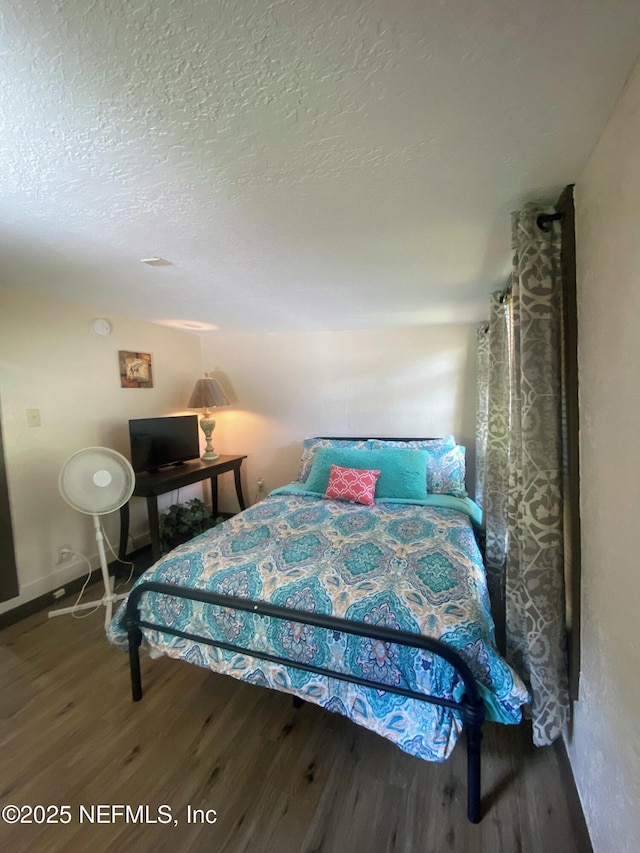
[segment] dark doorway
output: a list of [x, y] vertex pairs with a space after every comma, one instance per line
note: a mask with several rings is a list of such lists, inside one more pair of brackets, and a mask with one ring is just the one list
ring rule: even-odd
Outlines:
[[13, 532], [11, 518], [2, 430], [2, 424], [0, 419], [0, 601], [5, 601], [16, 597], [19, 593], [15, 556]]

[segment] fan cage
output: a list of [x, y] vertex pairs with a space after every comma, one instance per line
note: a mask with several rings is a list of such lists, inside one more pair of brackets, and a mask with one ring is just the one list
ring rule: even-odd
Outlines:
[[[135, 487], [135, 474], [129, 461], [120, 453], [110, 448], [100, 447], [88, 447], [77, 452], [67, 459], [59, 474], [59, 490], [63, 498], [71, 507], [80, 512], [91, 515], [101, 515], [114, 512], [128, 502]], [[98, 481], [109, 479], [108, 485], [99, 485]], [[109, 478], [104, 477], [103, 472], [108, 472]]]

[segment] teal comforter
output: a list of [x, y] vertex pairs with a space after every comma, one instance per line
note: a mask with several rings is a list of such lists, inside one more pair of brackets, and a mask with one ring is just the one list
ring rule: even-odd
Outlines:
[[[521, 680], [496, 652], [484, 569], [471, 524], [480, 512], [472, 501], [430, 494], [426, 505], [380, 502], [371, 507], [323, 499], [295, 485], [278, 490], [258, 504], [168, 554], [138, 579], [178, 584], [431, 636], [451, 645], [465, 659], [478, 680], [489, 719], [516, 724], [529, 697]], [[459, 700], [463, 685], [450, 665], [426, 652], [242, 612], [233, 611], [151, 593], [141, 599], [143, 617], [172, 627], [239, 645], [247, 645], [303, 662], [386, 683]], [[395, 742], [401, 749], [424, 759], [440, 761], [448, 756], [462, 728], [458, 712], [452, 710], [178, 638], [145, 628], [143, 644], [152, 656], [169, 655], [256, 684], [291, 693], [339, 713]], [[124, 604], [106, 629], [109, 640], [125, 649]]]

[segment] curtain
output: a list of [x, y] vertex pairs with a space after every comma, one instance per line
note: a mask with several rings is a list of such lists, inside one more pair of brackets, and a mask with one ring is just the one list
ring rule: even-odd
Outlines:
[[[562, 381], [562, 294], [560, 264], [560, 225], [554, 222], [547, 234], [535, 222], [540, 210], [530, 204], [512, 217], [512, 242], [513, 264], [510, 293], [492, 295], [486, 342], [479, 349], [478, 365], [479, 383], [478, 432], [482, 457], [478, 463], [483, 473], [482, 497], [486, 532], [486, 563], [489, 588], [495, 608], [504, 610], [507, 660], [528, 680], [532, 696], [534, 743], [541, 746], [554, 742], [567, 722], [569, 711], [564, 587]], [[482, 394], [486, 402], [486, 415], [481, 426]]]
[[480, 503], [483, 510], [485, 542], [485, 561], [488, 585], [498, 630], [499, 647], [503, 645], [501, 638], [504, 614], [506, 564], [509, 439], [509, 359], [508, 312], [500, 291], [491, 295], [489, 325], [478, 330], [481, 339], [478, 362], [479, 391], [477, 423], [477, 471], [480, 475], [481, 486]]
[[486, 451], [488, 428], [488, 392], [489, 370], [489, 334], [490, 324], [486, 322], [479, 325], [476, 332], [477, 374], [476, 427], [475, 486], [475, 501], [482, 508], [484, 504], [485, 476], [486, 472]]

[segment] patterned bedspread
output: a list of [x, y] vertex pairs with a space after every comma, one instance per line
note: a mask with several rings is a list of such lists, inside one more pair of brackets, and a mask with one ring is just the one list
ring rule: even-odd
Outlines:
[[[173, 583], [432, 636], [460, 651], [479, 681], [489, 719], [516, 724], [529, 695], [521, 681], [496, 652], [484, 570], [469, 517], [449, 504], [443, 507], [379, 502], [371, 507], [320, 499], [308, 494], [275, 494], [167, 555], [138, 579]], [[140, 601], [143, 618], [193, 633], [281, 655], [294, 660], [458, 700], [464, 686], [450, 665], [429, 653], [317, 628], [150, 593]], [[462, 727], [456, 711], [272, 663], [143, 628], [143, 644], [152, 656], [169, 655], [251, 682], [297, 695], [347, 717], [395, 742], [401, 749], [424, 759], [440, 761], [448, 756]], [[124, 603], [107, 629], [108, 640], [126, 649]]]

